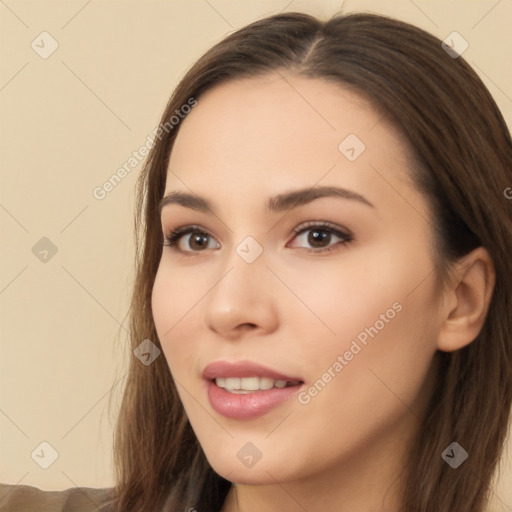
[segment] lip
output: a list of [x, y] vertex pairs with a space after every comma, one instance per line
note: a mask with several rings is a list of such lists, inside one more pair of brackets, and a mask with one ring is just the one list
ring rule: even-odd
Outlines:
[[[255, 418], [265, 414], [275, 407], [285, 402], [298, 392], [304, 385], [304, 381], [299, 377], [289, 376], [254, 362], [246, 361], [235, 363], [224, 361], [218, 361], [207, 365], [203, 372], [208, 399], [213, 409], [218, 413], [228, 418], [240, 420], [246, 420]], [[219, 377], [227, 378], [232, 377], [253, 377], [252, 376], [267, 377], [277, 380], [284, 380], [298, 383], [284, 388], [275, 388], [240, 394], [232, 393], [216, 385], [214, 378]]]

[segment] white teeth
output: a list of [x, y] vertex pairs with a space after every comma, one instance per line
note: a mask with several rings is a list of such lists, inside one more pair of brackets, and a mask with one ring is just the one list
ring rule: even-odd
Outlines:
[[241, 378], [240, 381], [240, 389], [253, 391], [258, 390], [259, 390], [259, 378], [257, 377], [250, 377], [248, 378]]
[[263, 390], [267, 390], [272, 388], [274, 385], [274, 380], [271, 378], [265, 377], [263, 377], [259, 379], [259, 389]]
[[255, 377], [234, 378], [230, 377], [226, 378], [219, 377], [215, 379], [215, 382], [218, 386], [223, 388], [230, 392], [244, 394], [254, 391], [270, 389], [274, 387], [279, 388], [283, 388], [287, 386], [287, 381], [283, 380], [275, 380], [271, 378], [253, 376]]
[[240, 385], [241, 379], [239, 378], [226, 378], [225, 381], [225, 387], [231, 389], [240, 389]]

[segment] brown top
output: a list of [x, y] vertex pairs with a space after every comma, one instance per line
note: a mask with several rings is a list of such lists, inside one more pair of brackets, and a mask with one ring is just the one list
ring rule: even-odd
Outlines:
[[109, 503], [114, 497], [113, 488], [99, 488], [75, 487], [60, 491], [45, 491], [29, 485], [13, 485], [0, 483], [0, 512], [7, 512], [109, 512]]

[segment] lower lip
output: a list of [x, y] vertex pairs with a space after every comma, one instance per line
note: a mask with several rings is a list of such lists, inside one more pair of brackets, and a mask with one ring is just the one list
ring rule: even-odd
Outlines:
[[232, 393], [216, 385], [214, 381], [207, 381], [207, 392], [210, 403], [213, 409], [218, 413], [226, 417], [239, 420], [256, 418], [268, 412], [281, 403], [287, 400], [298, 392], [302, 385], [296, 385], [283, 388], [272, 388], [268, 390], [256, 391], [252, 393], [243, 393], [245, 394]]

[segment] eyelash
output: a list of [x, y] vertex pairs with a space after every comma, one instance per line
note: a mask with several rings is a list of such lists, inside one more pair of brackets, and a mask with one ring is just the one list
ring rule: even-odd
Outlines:
[[[295, 237], [305, 232], [310, 231], [314, 228], [318, 231], [325, 231], [341, 239], [342, 243], [331, 245], [321, 249], [305, 248], [308, 252], [315, 253], [326, 253], [336, 249], [340, 245], [345, 245], [353, 241], [352, 235], [341, 231], [333, 225], [327, 222], [311, 222], [301, 225], [294, 229]], [[191, 225], [187, 226], [182, 226], [170, 231], [164, 238], [163, 246], [170, 246], [173, 250], [190, 255], [194, 254], [198, 254], [205, 251], [184, 251], [177, 248], [178, 243], [181, 237], [187, 234], [196, 233], [204, 234], [211, 238], [211, 236], [207, 231], [196, 225]]]

